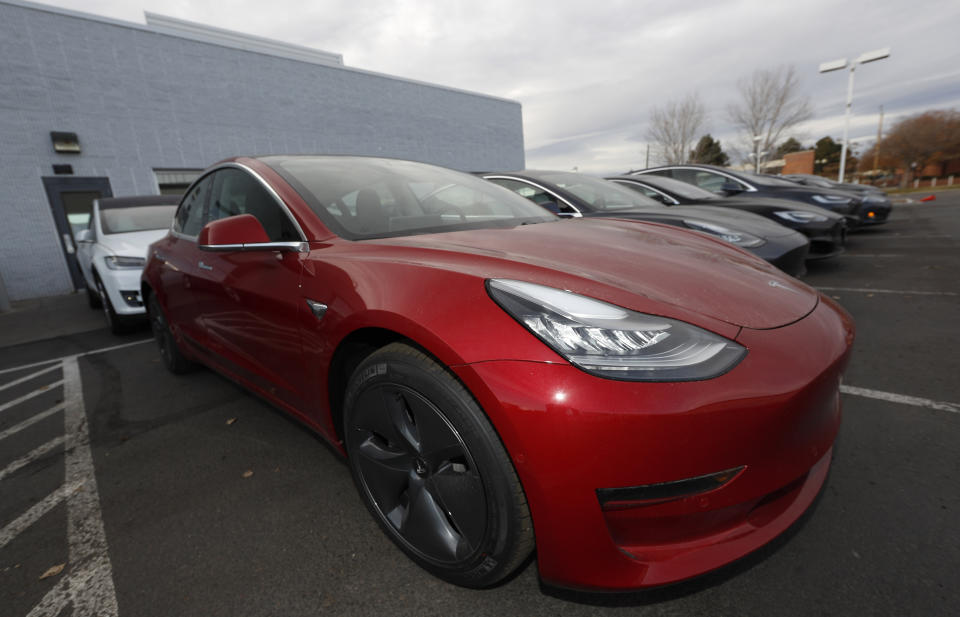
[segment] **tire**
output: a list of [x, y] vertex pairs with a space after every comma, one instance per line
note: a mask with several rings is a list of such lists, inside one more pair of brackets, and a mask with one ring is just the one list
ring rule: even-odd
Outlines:
[[95, 275], [94, 280], [101, 305], [111, 333], [116, 334], [122, 334], [126, 332], [128, 328], [128, 324], [124, 318], [117, 314], [114, 309], [103, 284], [100, 278]]
[[98, 309], [102, 308], [102, 302], [99, 293], [90, 288], [89, 286], [85, 285], [86, 292], [88, 301], [88, 304], [91, 309]]
[[180, 350], [176, 340], [170, 329], [164, 314], [155, 294], [151, 293], [148, 302], [148, 314], [153, 334], [159, 349], [162, 361], [167, 369], [174, 374], [185, 374], [194, 368], [194, 363], [184, 356]]
[[344, 431], [350, 469], [364, 502], [388, 537], [422, 568], [449, 582], [471, 588], [487, 587], [502, 581], [521, 566], [534, 548], [533, 527], [524, 492], [508, 455], [489, 420], [465, 387], [441, 365], [417, 349], [402, 343], [393, 343], [369, 355], [351, 375], [345, 395]]

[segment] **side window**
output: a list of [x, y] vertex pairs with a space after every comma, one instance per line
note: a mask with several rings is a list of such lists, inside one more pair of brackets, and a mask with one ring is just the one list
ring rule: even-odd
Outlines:
[[188, 236], [197, 236], [204, 225], [204, 207], [213, 184], [213, 175], [205, 178], [197, 184], [193, 188], [184, 198], [175, 215], [174, 222], [174, 230]]
[[241, 214], [250, 214], [258, 219], [271, 241], [297, 241], [302, 240], [288, 215], [258, 181], [243, 170], [228, 168], [216, 172], [217, 181], [213, 199], [209, 207], [210, 213], [209, 220], [215, 220]]
[[559, 212], [563, 214], [576, 214], [578, 211], [571, 207], [566, 203], [559, 200], [552, 194], [540, 188], [521, 181], [506, 179], [493, 179], [488, 180], [509, 189], [522, 196], [539, 205], [550, 202], [554, 203], [559, 208]]
[[693, 169], [673, 169], [672, 176], [676, 179], [692, 184], [709, 191], [716, 193], [722, 193], [721, 188], [726, 178], [720, 175]]
[[645, 186], [631, 183], [628, 187], [638, 191], [643, 195], [662, 203], [670, 203], [666, 197], [666, 196]]

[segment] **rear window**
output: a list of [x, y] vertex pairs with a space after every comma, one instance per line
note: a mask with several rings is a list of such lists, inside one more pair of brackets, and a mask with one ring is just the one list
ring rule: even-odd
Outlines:
[[104, 234], [125, 233], [152, 230], [166, 229], [170, 227], [177, 207], [176, 205], [155, 205], [151, 206], [140, 206], [125, 208], [112, 208], [100, 210], [100, 218], [101, 228]]

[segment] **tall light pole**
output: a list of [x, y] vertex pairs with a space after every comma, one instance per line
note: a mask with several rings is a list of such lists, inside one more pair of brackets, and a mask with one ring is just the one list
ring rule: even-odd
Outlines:
[[754, 143], [755, 172], [756, 174], [760, 174], [760, 142], [762, 138], [760, 135], [756, 135], [753, 137]]
[[[889, 57], [891, 49], [888, 47], [864, 53], [849, 64], [850, 73], [849, 74], [844, 127], [838, 181], [843, 183], [845, 169], [846, 155], [848, 147], [848, 137], [853, 95], [854, 76], [857, 65], [876, 61]], [[843, 69], [848, 67], [847, 58], [842, 58], [837, 60], [821, 63], [819, 67], [819, 72], [824, 73]]]
[[883, 106], [880, 104], [879, 111], [879, 117], [877, 139], [874, 150], [874, 158], [873, 165], [874, 181], [875, 179], [876, 173], [878, 166], [882, 137], [883, 113]]

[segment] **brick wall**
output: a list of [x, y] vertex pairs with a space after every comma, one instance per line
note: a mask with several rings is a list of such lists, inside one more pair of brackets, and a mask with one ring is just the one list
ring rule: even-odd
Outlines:
[[814, 170], [814, 150], [808, 150], [786, 154], [784, 157], [785, 164], [781, 173], [785, 175], [788, 174], [812, 174]]

